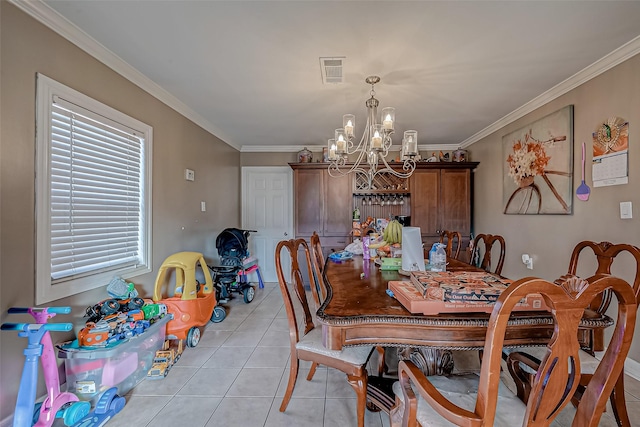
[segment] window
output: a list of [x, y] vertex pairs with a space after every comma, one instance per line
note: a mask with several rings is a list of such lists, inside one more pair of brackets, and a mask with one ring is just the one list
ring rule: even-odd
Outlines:
[[151, 205], [151, 127], [86, 96], [39, 73], [37, 77], [36, 225], [36, 304], [44, 303], [108, 284], [115, 275], [128, 279], [150, 271]]

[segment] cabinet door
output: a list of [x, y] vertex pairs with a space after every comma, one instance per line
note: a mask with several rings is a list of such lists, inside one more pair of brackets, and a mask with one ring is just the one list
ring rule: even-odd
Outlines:
[[313, 169], [300, 169], [295, 171], [294, 175], [295, 197], [295, 233], [296, 237], [303, 236], [310, 236], [315, 231], [322, 234], [323, 226], [322, 222], [323, 192], [323, 170]]
[[410, 179], [411, 201], [411, 226], [421, 227], [421, 234], [424, 236], [432, 236], [436, 235], [440, 225], [439, 220], [439, 204], [440, 170], [434, 169], [432, 170], [416, 170], [412, 175]]
[[348, 236], [352, 227], [352, 212], [354, 207], [352, 205], [352, 185], [353, 173], [346, 176], [334, 177], [330, 176], [328, 171], [324, 170], [324, 192], [325, 196], [324, 211], [324, 219], [323, 236]]
[[464, 236], [468, 237], [471, 229], [471, 206], [470, 169], [442, 169], [440, 177], [441, 182], [440, 187], [440, 215], [439, 230], [453, 230], [458, 231]]

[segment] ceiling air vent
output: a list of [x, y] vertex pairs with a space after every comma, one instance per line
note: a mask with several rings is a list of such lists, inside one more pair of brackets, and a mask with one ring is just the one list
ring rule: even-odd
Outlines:
[[345, 58], [343, 57], [321, 57], [320, 61], [322, 77], [323, 84], [339, 84], [344, 83], [343, 73], [343, 69]]

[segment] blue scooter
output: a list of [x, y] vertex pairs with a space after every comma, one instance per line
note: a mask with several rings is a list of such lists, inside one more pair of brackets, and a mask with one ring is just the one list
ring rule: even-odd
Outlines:
[[[18, 336], [28, 338], [28, 346], [24, 351], [25, 361], [13, 419], [13, 427], [51, 427], [56, 418], [62, 418], [66, 426], [79, 427], [97, 427], [102, 426], [123, 408], [126, 402], [124, 398], [117, 395], [117, 388], [113, 387], [105, 391], [99, 399], [94, 411], [90, 413], [91, 403], [80, 401], [75, 394], [61, 391], [55, 355], [49, 331], [71, 331], [74, 325], [70, 323], [60, 323], [48, 324], [47, 320], [58, 314], [67, 314], [71, 312], [71, 307], [24, 308], [13, 307], [8, 310], [9, 314], [25, 313], [30, 315], [36, 320], [36, 324], [24, 323], [5, 323], [0, 326], [1, 330], [19, 331]], [[41, 359], [47, 392], [47, 396], [44, 402], [35, 404], [38, 373], [38, 359]]]
[[[9, 314], [28, 313], [35, 319], [36, 323], [5, 323], [0, 326], [1, 330], [19, 331], [18, 336], [28, 338], [28, 347], [24, 350], [25, 360], [13, 420], [13, 427], [51, 427], [56, 418], [62, 418], [65, 425], [70, 426], [90, 412], [90, 402], [81, 402], [75, 394], [61, 391], [55, 354], [49, 331], [70, 331], [74, 326], [70, 323], [60, 323], [48, 324], [47, 320], [58, 314], [67, 314], [71, 311], [69, 307], [25, 308], [13, 307], [8, 310]], [[35, 404], [38, 378], [38, 360], [41, 360], [47, 392], [47, 396], [42, 403]]]

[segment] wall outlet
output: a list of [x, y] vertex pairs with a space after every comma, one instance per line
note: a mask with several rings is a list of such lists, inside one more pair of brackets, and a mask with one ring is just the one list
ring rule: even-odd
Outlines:
[[195, 181], [195, 174], [194, 170], [186, 169], [185, 170], [185, 179], [188, 181]]
[[533, 258], [528, 254], [522, 254], [522, 261], [526, 266], [529, 269], [533, 269]]

